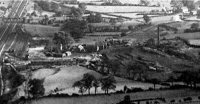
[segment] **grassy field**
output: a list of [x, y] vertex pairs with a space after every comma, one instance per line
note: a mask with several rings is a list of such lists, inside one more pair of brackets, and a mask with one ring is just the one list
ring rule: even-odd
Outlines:
[[[56, 89], [54, 88], [63, 89], [58, 93], [66, 93], [70, 94], [74, 93], [78, 93], [78, 88], [75, 88], [75, 89], [71, 86], [73, 85], [75, 81], [81, 80], [83, 76], [84, 75], [82, 74], [89, 73], [93, 75], [98, 79], [102, 77], [102, 75], [94, 71], [90, 70], [87, 69], [82, 67], [76, 66], [63, 66], [52, 69], [41, 69], [33, 72], [32, 74], [33, 74], [32, 78], [45, 79], [44, 81], [45, 93], [48, 95], [51, 91], [52, 90]], [[117, 77], [115, 77], [116, 81], [117, 81], [116, 86], [116, 90], [122, 90], [125, 85], [129, 87], [129, 88], [134, 87], [139, 87], [144, 89], [148, 89], [149, 87], [153, 87], [153, 84], [149, 83], [145, 83], [133, 81]], [[99, 86], [98, 91], [98, 93], [104, 93], [104, 90], [103, 92]], [[92, 88], [91, 91], [91, 93], [94, 93], [94, 88]], [[159, 88], [163, 86], [157, 85], [156, 88]], [[115, 91], [110, 91], [113, 92]], [[87, 95], [87, 92], [86, 93]]]
[[[184, 90], [174, 90], [158, 91], [154, 91], [140, 92], [128, 94], [112, 94], [108, 96], [108, 95], [89, 96], [67, 98], [63, 97], [55, 98], [43, 98], [35, 100], [28, 104], [115, 104], [123, 100], [123, 97], [126, 95], [130, 95], [131, 99], [131, 100], [140, 99], [152, 98], [160, 97], [164, 97], [169, 104], [170, 100], [175, 99], [176, 101], [176, 102], [181, 99], [182, 101], [184, 97], [193, 96], [194, 101], [195, 100], [198, 100], [196, 96], [199, 96], [200, 94], [200, 92], [198, 91], [191, 90], [187, 89], [182, 89]], [[146, 104], [146, 102], [142, 103], [140, 104]]]
[[39, 25], [25, 24], [24, 26], [26, 31], [27, 31], [33, 36], [48, 37], [52, 37], [54, 34], [55, 33], [59, 31], [59, 27], [55, 27], [43, 25]]

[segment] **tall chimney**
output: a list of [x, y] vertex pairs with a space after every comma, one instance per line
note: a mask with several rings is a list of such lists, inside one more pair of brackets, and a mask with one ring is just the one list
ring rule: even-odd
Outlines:
[[157, 31], [157, 46], [161, 45], [160, 44], [160, 28], [158, 24]]

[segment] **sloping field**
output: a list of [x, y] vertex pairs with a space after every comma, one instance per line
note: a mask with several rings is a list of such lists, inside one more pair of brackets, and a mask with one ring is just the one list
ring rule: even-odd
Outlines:
[[[130, 54], [135, 58], [139, 57], [137, 56], [142, 56], [144, 59], [155, 62], [159, 62], [160, 65], [161, 63], [161, 65], [171, 69], [174, 71], [179, 71], [190, 70], [190, 68], [185, 67], [185, 69], [183, 65], [193, 65], [194, 67], [196, 66], [200, 67], [199, 66], [198, 64], [194, 64], [194, 63], [187, 60], [181, 59], [171, 56], [167, 57], [158, 55], [159, 54], [156, 54], [144, 51], [142, 49], [135, 47], [133, 48], [121, 48], [111, 49], [103, 52], [106, 53], [109, 58], [115, 58], [113, 59], [117, 58], [114, 56], [118, 55], [122, 55], [126, 56], [123, 54], [128, 53]], [[163, 79], [162, 75], [161, 78], [162, 79]]]
[[[33, 73], [33, 77], [31, 78], [36, 78], [43, 79], [44, 77], [44, 85], [46, 94], [48, 94], [53, 90], [57, 88], [62, 90], [58, 93], [66, 93], [70, 94], [74, 93], [78, 93], [78, 88], [72, 88], [72, 84], [73, 85], [75, 81], [81, 80], [84, 74], [89, 73], [93, 75], [98, 79], [101, 78], [102, 75], [94, 71], [90, 70], [87, 69], [82, 67], [76, 66], [68, 66], [64, 67], [60, 67], [59, 71], [56, 67], [56, 69], [41, 69], [34, 72]], [[116, 90], [122, 90], [125, 85], [129, 87], [129, 88], [134, 87], [140, 87], [144, 89], [148, 89], [149, 87], [153, 87], [153, 84], [147, 83], [137, 82], [120, 78], [116, 77], [115, 78], [117, 81], [116, 87], [117, 86]], [[104, 93], [104, 90], [103, 92], [99, 86], [98, 91], [98, 93]], [[91, 91], [91, 93], [94, 93], [94, 88], [92, 88]], [[155, 87], [159, 88], [162, 86], [158, 85]], [[113, 92], [112, 90], [111, 92]]]

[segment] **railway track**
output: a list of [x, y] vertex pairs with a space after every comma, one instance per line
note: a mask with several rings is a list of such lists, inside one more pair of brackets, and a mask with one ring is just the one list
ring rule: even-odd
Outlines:
[[[0, 52], [0, 58], [2, 58], [2, 55], [4, 51], [7, 51], [10, 46], [11, 44], [12, 46], [12, 42], [15, 41], [16, 37], [15, 39], [16, 35], [15, 37], [16, 34], [12, 34], [12, 33], [17, 25], [19, 24], [17, 23], [9, 23], [5, 25], [9, 25], [7, 27], [1, 35], [0, 40], [0, 49], [3, 50], [1, 54]], [[16, 18], [21, 17], [25, 6], [28, 0], [23, 0], [18, 4], [17, 8], [15, 5], [14, 10], [16, 11], [11, 12], [11, 18]], [[5, 47], [3, 47], [4, 45], [5, 43]]]
[[[12, 33], [14, 30], [17, 24], [18, 26], [18, 23], [10, 23], [6, 24], [6, 22], [1, 29], [0, 27], [1, 32], [0, 33], [0, 58], [1, 60], [4, 52], [5, 51], [7, 51], [11, 46], [16, 39], [15, 36], [16, 38], [16, 34], [13, 35]], [[8, 17], [9, 18], [18, 18], [22, 16], [22, 14], [27, 2], [29, 1], [27, 0], [20, 0], [22, 1], [16, 0], [12, 6], [13, 6], [13, 7]], [[2, 77], [2, 67], [0, 67], [0, 80], [1, 78], [0, 84], [1, 82], [0, 86], [1, 84], [0, 89], [0, 95], [1, 97], [4, 93], [4, 87], [5, 89], [4, 83]]]

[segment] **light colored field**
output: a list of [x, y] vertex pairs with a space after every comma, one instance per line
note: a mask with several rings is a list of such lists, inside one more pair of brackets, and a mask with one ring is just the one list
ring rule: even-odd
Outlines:
[[[101, 78], [102, 75], [94, 71], [90, 70], [87, 69], [82, 67], [76, 66], [68, 66], [64, 67], [65, 66], [61, 67], [60, 68], [59, 72], [57, 69], [41, 69], [34, 72], [33, 73], [33, 77], [31, 78], [36, 78], [43, 79], [44, 77], [44, 85], [46, 94], [48, 94], [53, 90], [57, 88], [63, 90], [58, 93], [66, 93], [70, 94], [74, 93], [78, 93], [78, 88], [75, 88], [75, 90], [72, 86], [75, 81], [81, 80], [83, 76], [85, 73], [89, 73], [93, 75], [98, 79]], [[114, 78], [117, 80], [116, 87], [117, 85], [116, 90], [122, 90], [125, 85], [129, 87], [129, 88], [134, 87], [140, 87], [144, 89], [148, 89], [149, 87], [153, 87], [153, 84], [147, 83], [137, 82], [120, 78], [116, 77]], [[98, 93], [104, 93], [104, 90], [103, 92], [99, 86], [98, 91]], [[92, 88], [91, 91], [91, 93], [94, 93], [94, 88]], [[158, 85], [157, 84], [157, 88], [159, 88], [162, 86]], [[113, 92], [112, 90], [111, 92]]]
[[199, 40], [195, 39], [197, 40], [189, 40], [190, 44], [199, 45], [200, 45], [200, 40], [198, 39]]
[[33, 36], [49, 37], [52, 37], [54, 34], [55, 33], [59, 31], [59, 27], [55, 27], [42, 25], [35, 25], [29, 24], [25, 24], [24, 26], [26, 31], [27, 31]]
[[[184, 100], [182, 99], [189, 96], [193, 96], [193, 99], [198, 101], [197, 97], [195, 97], [200, 95], [200, 92], [198, 91], [190, 90], [186, 89], [184, 90], [176, 90], [158, 91], [154, 91], [140, 92], [128, 94], [113, 94], [108, 96], [108, 95], [91, 96], [79, 97], [65, 98], [67, 97], [48, 98], [44, 98], [35, 100], [30, 104], [115, 104], [123, 100], [124, 96], [126, 95], [130, 95], [131, 99], [132, 100], [139, 99], [154, 98], [158, 97], [162, 97], [166, 98], [166, 99], [168, 103], [169, 104], [170, 100], [175, 99], [177, 103], [179, 99]], [[146, 102], [144, 102], [140, 104], [146, 104]], [[191, 103], [194, 104], [200, 104], [198, 103]], [[162, 104], [162, 102], [160, 103]], [[183, 102], [182, 104], [184, 104]]]
[[[115, 13], [119, 12], [117, 13], [122, 12], [120, 13], [124, 12], [122, 13], [133, 12], [150, 12], [152, 10], [162, 10], [162, 7], [153, 7], [137, 6], [101, 6], [87, 5], [87, 9], [85, 9], [91, 11], [96, 12], [111, 13]], [[70, 7], [71, 7], [75, 6], [73, 7], [78, 7], [78, 5], [66, 4], [64, 5]]]

